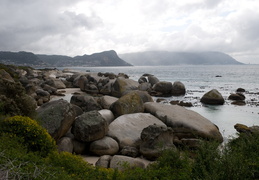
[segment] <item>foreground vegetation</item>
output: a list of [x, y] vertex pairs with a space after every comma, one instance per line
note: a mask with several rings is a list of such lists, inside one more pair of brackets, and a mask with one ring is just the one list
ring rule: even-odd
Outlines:
[[157, 162], [152, 164], [146, 169], [134, 168], [136, 169], [128, 168], [122, 172], [115, 170], [95, 167], [87, 163], [79, 156], [64, 152], [59, 154], [54, 146], [53, 140], [37, 122], [27, 117], [17, 116], [9, 118], [1, 118], [0, 123], [0, 130], [1, 134], [0, 139], [0, 178], [19, 179], [259, 179], [259, 158], [258, 154], [259, 146], [259, 133], [249, 134], [240, 134], [239, 138], [232, 140], [223, 148], [218, 149], [218, 143], [214, 142], [207, 142], [202, 144], [200, 148], [196, 150], [184, 149], [178, 152], [168, 150], [164, 152]]

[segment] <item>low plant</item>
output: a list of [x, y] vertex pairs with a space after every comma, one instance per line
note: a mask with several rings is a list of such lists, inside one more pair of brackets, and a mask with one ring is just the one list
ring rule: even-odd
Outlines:
[[29, 151], [32, 151], [37, 152], [43, 156], [47, 156], [50, 152], [56, 149], [56, 147], [54, 139], [50, 136], [46, 129], [45, 129], [41, 126], [34, 120], [28, 117], [18, 116], [14, 116], [5, 119], [1, 121], [1, 125], [0, 129], [2, 133], [8, 134], [11, 138], [17, 136], [23, 139], [24, 142], [27, 146]]

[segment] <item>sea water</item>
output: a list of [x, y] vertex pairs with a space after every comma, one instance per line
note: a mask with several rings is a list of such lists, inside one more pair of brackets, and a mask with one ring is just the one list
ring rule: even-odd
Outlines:
[[[95, 72], [112, 72], [116, 74], [120, 73], [124, 73], [130, 76], [131, 79], [138, 80], [144, 73], [148, 73], [154, 75], [161, 81], [167, 81], [171, 82], [180, 81], [185, 85], [187, 92], [185, 96], [175, 97], [167, 97], [165, 102], [169, 102], [172, 100], [181, 100], [192, 103], [195, 107], [187, 108], [197, 112], [211, 121], [218, 126], [225, 139], [236, 135], [236, 132], [233, 126], [237, 123], [241, 123], [250, 126], [255, 125], [259, 125], [259, 73], [259, 65], [183, 65], [181, 66], [142, 66], [120, 67], [67, 67], [65, 68], [86, 72], [86, 71]], [[200, 98], [211, 89], [217, 89], [222, 94], [226, 101], [224, 105], [214, 106], [204, 105], [200, 103]], [[246, 96], [246, 106], [238, 106], [232, 105], [230, 101], [227, 99], [230, 94], [235, 92], [237, 88], [243, 88], [247, 91], [243, 94]]]

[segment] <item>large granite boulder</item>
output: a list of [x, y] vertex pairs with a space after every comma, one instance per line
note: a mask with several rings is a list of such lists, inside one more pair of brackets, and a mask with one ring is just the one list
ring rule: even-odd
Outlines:
[[202, 98], [201, 97], [201, 102], [205, 104], [214, 105], [223, 105], [225, 101], [223, 97], [220, 92], [215, 89], [212, 89], [212, 90], [204, 94]]
[[99, 99], [99, 103], [102, 107], [104, 109], [110, 109], [111, 105], [118, 100], [118, 98], [106, 95], [104, 96], [103, 96]]
[[163, 126], [155, 125], [151, 125], [147, 127], [143, 129], [143, 130], [141, 133], [141, 137], [140, 152], [144, 157], [150, 160], [152, 160], [156, 159], [161, 155], [164, 150], [168, 149], [172, 149], [176, 150], [176, 148], [173, 142], [174, 139], [173, 132], [172, 128], [169, 127], [169, 128]]
[[64, 100], [60, 100], [52, 101], [44, 104], [40, 107], [37, 110], [38, 115], [37, 116], [40, 121], [42, 126], [47, 129], [50, 135], [56, 140], [60, 139], [60, 138], [66, 134], [71, 127], [75, 119], [76, 115], [73, 105]]
[[151, 85], [152, 86], [159, 82], [159, 79], [156, 77], [152, 75], [148, 75], [147, 78], [148, 76], [148, 81]]
[[152, 114], [158, 118], [162, 121], [169, 127], [171, 127], [174, 131], [174, 133], [179, 139], [184, 138], [194, 138], [198, 137], [206, 139], [212, 139], [221, 142], [223, 141], [223, 138], [217, 127], [217, 126], [207, 119], [199, 114], [191, 110], [188, 110], [183, 107], [176, 105], [168, 105], [157, 103], [156, 103], [149, 102], [144, 104], [145, 110], [145, 112], [148, 112]]
[[98, 111], [101, 115], [107, 122], [108, 126], [115, 118], [112, 112], [113, 111], [111, 111], [107, 109], [103, 109]]
[[147, 91], [135, 90], [131, 92], [134, 92], [139, 95], [143, 103], [148, 102], [154, 102], [153, 98], [151, 97]]
[[152, 88], [153, 90], [157, 92], [159, 96], [171, 96], [172, 89], [173, 87], [171, 82], [161, 81], [159, 82], [157, 82]]
[[64, 83], [63, 83], [61, 79], [49, 78], [45, 83], [55, 88], [60, 89], [65, 89], [66, 87]]
[[115, 103], [113, 103], [110, 109], [114, 113], [115, 117], [122, 116], [120, 115], [135, 113], [144, 112], [144, 109], [143, 102], [140, 96], [135, 92], [131, 92], [127, 94], [118, 99]]
[[172, 86], [172, 90], [171, 94], [174, 96], [180, 96], [185, 95], [186, 91], [186, 89], [183, 83], [179, 81], [175, 81], [177, 82], [174, 82]]
[[86, 112], [76, 118], [71, 130], [71, 131], [74, 135], [75, 139], [76, 139], [83, 142], [87, 142], [94, 141], [100, 139], [102, 139], [107, 133], [108, 129], [108, 125], [106, 121], [101, 115], [98, 111], [88, 111], [90, 112]]
[[129, 92], [133, 90], [137, 90], [139, 85], [139, 83], [138, 82], [131, 79], [127, 79], [120, 77], [118, 77], [113, 84], [112, 89], [112, 96], [118, 97], [118, 98]]
[[128, 168], [132, 168], [136, 167], [145, 168], [145, 164], [144, 161], [139, 158], [134, 158], [120, 155], [117, 155], [113, 156], [110, 162], [110, 168], [114, 169], [123, 170], [127, 169]]
[[137, 147], [140, 145], [140, 141], [141, 141], [140, 137], [142, 130], [150, 125], [156, 124], [165, 127], [167, 126], [161, 121], [152, 115], [148, 113], [136, 113], [134, 114], [129, 114], [123, 115], [115, 119], [109, 126], [109, 130], [107, 136], [109, 136], [116, 140], [119, 144], [120, 148], [122, 148], [126, 146]]
[[95, 141], [90, 144], [90, 152], [94, 153], [95, 154], [100, 156], [105, 155], [113, 155], [117, 154], [119, 150], [119, 146], [118, 144], [113, 138], [105, 136], [104, 138], [100, 139]]
[[100, 105], [97, 102], [92, 96], [78, 95], [73, 95], [71, 98], [70, 103], [78, 106], [85, 112], [87, 112], [95, 110], [100, 110], [102, 109]]

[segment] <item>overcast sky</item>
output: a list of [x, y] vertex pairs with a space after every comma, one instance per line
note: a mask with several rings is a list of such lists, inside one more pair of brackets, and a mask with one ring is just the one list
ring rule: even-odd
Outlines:
[[219, 51], [224, 52], [232, 56], [238, 61], [246, 63], [259, 63], [259, 0], [0, 0], [0, 51], [30, 51], [35, 53], [56, 54], [75, 56], [76, 55], [90, 54], [113, 49], [119, 54], [124, 53], [151, 50], [182, 51]]

